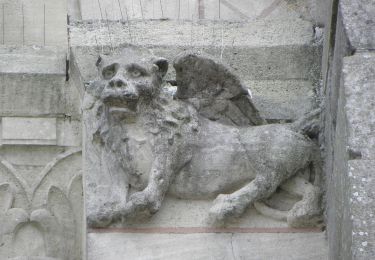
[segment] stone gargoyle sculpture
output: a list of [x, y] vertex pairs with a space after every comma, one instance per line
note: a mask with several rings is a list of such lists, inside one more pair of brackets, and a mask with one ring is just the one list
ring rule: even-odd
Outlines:
[[[266, 124], [251, 101], [250, 93], [234, 75], [222, 64], [209, 57], [189, 52], [179, 55], [174, 62], [177, 90], [174, 96], [163, 90], [163, 79], [168, 70], [168, 60], [154, 57], [147, 49], [129, 46], [110, 56], [101, 55], [97, 63], [100, 79], [87, 84], [83, 106], [86, 141], [85, 145], [86, 163], [86, 210], [88, 225], [92, 227], [104, 227], [120, 220], [143, 219], [151, 216], [158, 211], [166, 194], [184, 199], [214, 199], [209, 215], [211, 223], [220, 224], [233, 217], [240, 217], [249, 206], [254, 204], [258, 210], [266, 215], [287, 220], [290, 226], [298, 227], [315, 225], [321, 215], [321, 193], [318, 186], [294, 176], [303, 169], [312, 169], [317, 184], [321, 173], [319, 149], [304, 133], [312, 129], [314, 113], [292, 124]], [[262, 201], [272, 195], [280, 185], [302, 196], [302, 200], [296, 203], [290, 211], [283, 213], [266, 206]]]

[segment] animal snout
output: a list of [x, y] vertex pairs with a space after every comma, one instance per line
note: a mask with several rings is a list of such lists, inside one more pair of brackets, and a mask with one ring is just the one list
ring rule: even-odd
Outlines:
[[132, 98], [136, 96], [135, 95], [134, 93], [126, 92], [125, 91], [124, 96], [128, 98]]
[[119, 88], [127, 86], [126, 82], [124, 82], [126, 81], [120, 78], [115, 78], [111, 80], [110, 80], [109, 84], [111, 87], [115, 87]]

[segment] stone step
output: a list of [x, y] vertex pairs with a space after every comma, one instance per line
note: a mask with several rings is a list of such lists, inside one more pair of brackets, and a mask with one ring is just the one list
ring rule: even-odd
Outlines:
[[288, 260], [292, 259], [305, 260], [323, 260], [328, 259], [328, 251], [324, 233], [215, 233], [170, 234], [157, 234], [158, 230], [154, 230], [152, 234], [138, 233], [122, 233], [120, 230], [108, 233], [89, 233], [87, 238], [88, 252], [88, 259], [93, 260], [128, 260], [159, 259], [168, 260], [176, 259], [183, 260], [198, 259], [233, 260], [238, 259], [257, 260], [262, 259], [273, 260]]
[[[250, 88], [252, 92], [254, 102], [263, 117], [271, 121], [293, 120], [298, 118], [307, 112], [311, 110], [315, 102], [314, 85], [311, 81], [302, 79], [291, 79], [287, 80], [243, 80], [244, 84]], [[82, 87], [81, 91], [83, 94], [83, 82], [87, 82], [94, 79], [98, 76], [95, 64], [99, 53], [92, 47], [77, 47], [72, 50], [73, 57], [74, 55], [71, 72], [75, 75], [80, 74], [76, 83]], [[175, 75], [173, 67], [171, 67], [167, 76], [168, 79], [174, 79]], [[162, 50], [156, 53], [163, 56]], [[241, 74], [237, 72], [236, 74]]]
[[71, 46], [99, 46], [98, 52], [102, 51], [100, 46], [117, 46], [128, 43], [149, 47], [156, 54], [172, 60], [179, 52], [190, 49], [201, 50], [212, 55], [226, 63], [244, 80], [316, 79], [319, 75], [321, 48], [314, 44], [314, 32], [312, 24], [301, 19], [267, 19], [250, 22], [222, 22], [206, 21], [198, 22], [176, 21], [131, 21], [130, 26], [119, 22], [107, 21], [101, 23], [97, 21], [85, 22], [77, 22], [70, 25]]
[[79, 110], [70, 104], [74, 104], [74, 98], [68, 102], [68, 96], [73, 98], [72, 89], [67, 86], [66, 81], [66, 64], [67, 54], [65, 50], [61, 50], [56, 47], [45, 47], [41, 48], [33, 47], [2, 46], [0, 50], [0, 116], [46, 116], [66, 114], [71, 115]]
[[261, 116], [271, 122], [286, 121], [297, 119], [313, 109], [316, 102], [315, 88], [311, 81], [303, 80], [260, 80], [256, 81], [245, 81], [245, 85], [251, 89], [253, 96], [254, 103], [260, 112]]

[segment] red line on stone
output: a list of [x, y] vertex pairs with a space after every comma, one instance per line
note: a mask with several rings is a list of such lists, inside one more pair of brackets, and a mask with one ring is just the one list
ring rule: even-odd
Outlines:
[[319, 228], [238, 228], [234, 227], [230, 228], [224, 228], [202, 227], [158, 227], [156, 228], [95, 228], [87, 230], [90, 233], [134, 233], [157, 234], [183, 234], [206, 233], [318, 233], [323, 231]]

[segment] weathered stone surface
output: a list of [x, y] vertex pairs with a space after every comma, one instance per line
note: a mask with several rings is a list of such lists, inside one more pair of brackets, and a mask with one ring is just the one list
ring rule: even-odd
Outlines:
[[[180, 52], [192, 49], [210, 54], [228, 64], [243, 80], [266, 79], [315, 79], [319, 78], [321, 49], [319, 45], [314, 45], [314, 31], [311, 23], [298, 19], [278, 19], [274, 20], [257, 21], [246, 23], [218, 23], [207, 21], [199, 23], [168, 21], [150, 21], [146, 23], [139, 21], [131, 22], [131, 32], [129, 36], [129, 26], [119, 23], [109, 22], [109, 31], [106, 23], [75, 23], [70, 26], [71, 46], [98, 46], [96, 53], [101, 52], [101, 46], [116, 46], [130, 43], [151, 48], [155, 54], [171, 60]], [[87, 68], [93, 67], [92, 62], [87, 62]]]
[[0, 35], [0, 43], [8, 45], [26, 45], [30, 46], [34, 45], [41, 46], [58, 46], [62, 47], [66, 50], [68, 46], [66, 17], [67, 13], [67, 0], [51, 0], [47, 1], [41, 0], [34, 0], [30, 1], [24, 0], [0, 0], [1, 8], [0, 6], [1, 12], [5, 16], [0, 19], [0, 28], [3, 28], [2, 33]]
[[251, 90], [253, 98], [252, 98], [255, 105], [259, 110], [261, 116], [269, 121], [295, 120], [312, 110], [316, 105], [316, 100], [315, 87], [310, 81], [304, 80], [254, 80], [252, 81], [246, 81], [245, 84]]
[[[338, 10], [338, 18], [336, 26], [336, 41], [333, 58], [328, 75], [325, 89], [327, 102], [326, 107], [325, 141], [326, 145], [326, 171], [328, 175], [327, 208], [328, 224], [328, 235], [330, 247], [330, 257], [336, 259], [366, 259], [355, 253], [361, 248], [361, 244], [357, 242], [358, 237], [354, 237], [352, 233], [354, 228], [351, 210], [355, 208], [351, 203], [353, 193], [357, 194], [352, 187], [361, 187], [358, 183], [354, 185], [351, 178], [349, 165], [353, 162], [366, 165], [367, 160], [372, 160], [374, 147], [373, 134], [373, 121], [372, 117], [374, 93], [372, 86], [374, 85], [374, 55], [370, 52], [363, 51], [366, 42], [371, 36], [366, 31], [367, 26], [355, 25], [358, 21], [362, 24], [365, 12], [371, 12], [371, 7], [367, 8], [364, 1], [350, 3], [342, 0]], [[357, 216], [358, 219], [373, 213], [362, 210], [363, 216]], [[365, 167], [360, 166], [364, 172], [357, 172], [358, 177], [366, 173]], [[363, 189], [363, 194], [371, 194], [370, 189]], [[352, 55], [352, 49], [363, 50]], [[352, 26], [357, 28], [356, 32], [350, 31]], [[371, 251], [370, 244], [366, 251]], [[358, 8], [364, 9], [358, 13]], [[357, 16], [361, 18], [355, 22]]]
[[52, 47], [30, 47], [22, 46], [24, 47], [10, 46], [2, 46], [0, 49], [1, 60], [0, 61], [0, 72], [6, 74], [6, 73], [13, 74], [19, 73], [22, 74], [32, 74], [55, 75], [66, 75], [66, 51], [62, 50]]
[[375, 32], [374, 28], [375, 22], [375, 3], [371, 0], [360, 0], [356, 1], [344, 0], [340, 2], [340, 9], [342, 13], [343, 17], [343, 22], [345, 26], [350, 43], [354, 49], [375, 49]]
[[[36, 149], [32, 147], [28, 149], [23, 148], [12, 154], [11, 150], [1, 148], [0, 179], [0, 220], [2, 224], [0, 230], [0, 258], [30, 259], [81, 259], [81, 247], [80, 242], [82, 238], [82, 179], [80, 174], [81, 164], [80, 149], [71, 149], [64, 152], [52, 154], [52, 150], [39, 148], [39, 156], [31, 152]], [[40, 155], [54, 158], [46, 164], [37, 159], [45, 160]], [[34, 163], [28, 164], [29, 159]]]
[[[80, 0], [80, 8], [75, 6], [76, 12], [81, 10], [83, 20], [103, 19], [114, 20], [166, 19], [179, 20], [205, 20], [228, 20], [232, 21], [247, 20], [251, 21], [265, 19], [273, 19], [283, 17], [293, 17], [298, 18], [302, 17], [320, 25], [324, 24], [325, 12], [323, 0], [316, 0], [294, 1], [289, 0], [276, 2], [272, 0], [264, 0], [260, 1], [254, 0], [233, 0], [229, 1], [225, 0], [221, 1], [209, 0], [211, 1], [187, 0], [177, 1], [173, 0], [149, 1], [145, 0], [137, 1], [123, 0], [119, 1], [113, 0], [103, 0], [99, 2], [92, 2], [88, 0]], [[99, 10], [102, 9], [102, 14]]]
[[203, 53], [187, 51], [180, 54], [174, 59], [173, 66], [176, 72], [176, 78], [177, 90], [175, 94], [176, 98], [186, 101], [192, 104], [199, 114], [213, 121], [231, 125], [234, 124], [239, 126], [260, 125], [265, 123], [264, 119], [260, 117], [259, 112], [253, 103], [250, 90], [224, 65], [210, 56], [204, 55]]
[[[320, 172], [319, 151], [311, 141], [294, 131], [290, 125], [270, 125], [238, 128], [236, 121], [221, 123], [215, 122], [199, 114], [200, 99], [216, 101], [215, 86], [223, 96], [217, 100], [233, 102], [233, 97], [249, 97], [239, 80], [232, 74], [225, 78], [232, 79], [230, 87], [224, 79], [214, 84], [212, 71], [219, 68], [218, 73], [228, 71], [212, 60], [189, 53], [181, 55], [175, 62], [177, 73], [177, 96], [173, 99], [161, 90], [162, 77], [166, 74], [168, 67], [167, 60], [160, 58], [155, 58], [145, 49], [133, 47], [126, 47], [115, 57], [100, 57], [97, 63], [102, 79], [93, 82], [88, 86], [83, 105], [84, 109], [86, 169], [87, 218], [90, 226], [106, 226], [115, 221], [121, 220], [128, 223], [134, 219], [140, 220], [156, 213], [159, 209], [166, 192], [179, 198], [202, 199], [217, 197], [210, 211], [210, 218], [216, 222], [222, 222], [232, 217], [238, 217], [243, 214], [247, 207], [257, 201], [265, 199], [272, 195], [280, 184], [311, 164], [318, 182]], [[289, 211], [287, 218], [290, 225], [299, 226], [311, 225], [319, 220], [320, 211], [319, 202], [320, 193], [317, 187], [310, 189], [307, 181], [295, 183], [306, 187], [300, 195], [304, 198]], [[181, 66], [186, 61], [190, 62], [201, 65], [202, 75], [207, 75], [208, 80], [197, 79], [191, 80], [195, 75], [195, 66]], [[193, 95], [188, 99], [178, 99], [183, 94]], [[220, 193], [234, 192], [228, 195]], [[250, 114], [250, 119], [256, 115]]]
[[11, 117], [3, 117], [1, 120], [2, 132], [1, 139], [1, 143], [6, 144], [22, 144], [51, 145], [56, 144], [56, 118], [33, 118]]
[[375, 178], [374, 172], [375, 166], [375, 160], [350, 160], [348, 167], [349, 191], [348, 193], [349, 197], [351, 228], [352, 226], [352, 233], [350, 234], [351, 246], [352, 259], [371, 259], [375, 258], [375, 190], [374, 192]]
[[88, 233], [88, 258], [91, 260], [102, 260], [109, 259], [113, 260], [142, 259], [221, 259], [225, 260], [246, 259], [279, 259], [286, 260], [293, 259], [304, 260], [327, 259], [327, 249], [323, 233], [291, 234], [279, 234], [275, 233], [267, 234], [262, 233], [240, 234], [227, 234], [223, 233], [215, 234], [137, 234], [115, 233]]
[[28, 47], [24, 48], [20, 47], [5, 47], [0, 49], [0, 83], [1, 87], [0, 92], [0, 113], [4, 116], [24, 116], [53, 115], [64, 112], [65, 102], [64, 98], [66, 85], [66, 53], [52, 48], [34, 48]]
[[82, 141], [81, 122], [77, 120], [73, 120], [66, 118], [49, 118], [27, 117], [4, 117], [0, 119], [1, 132], [0, 139], [0, 144], [13, 145], [43, 145], [74, 146], [81, 146]]
[[55, 47], [30, 47], [3, 46], [0, 49], [0, 116], [47, 117], [66, 117], [76, 120], [80, 118], [80, 101], [78, 92], [74, 85], [67, 82], [67, 68], [66, 61], [67, 57], [66, 50], [61, 50]]
[[372, 209], [374, 207], [373, 194], [373, 177], [371, 173], [373, 170], [374, 164], [372, 160], [375, 149], [374, 133], [373, 102], [375, 95], [373, 88], [375, 81], [374, 72], [375, 56], [370, 53], [360, 53], [344, 59], [342, 82], [339, 105], [340, 107], [340, 115], [338, 123], [336, 136], [341, 138], [336, 140], [338, 144], [335, 148], [337, 159], [335, 165], [336, 177], [341, 175], [339, 187], [335, 196], [343, 200], [339, 203], [343, 205], [338, 209], [342, 216], [337, 219], [342, 223], [343, 228], [341, 232], [341, 255], [346, 258], [359, 259], [370, 259], [374, 257], [375, 252], [373, 224], [374, 213]]
[[[297, 50], [292, 48], [288, 50], [276, 50], [278, 47], [272, 50], [268, 49], [261, 53], [252, 53], [252, 51], [247, 49], [238, 50], [224, 54], [230, 67], [244, 80], [244, 85], [250, 88], [252, 92], [254, 102], [264, 118], [274, 120], [291, 120], [296, 119], [312, 109], [316, 102], [314, 93], [315, 86], [311, 81], [304, 79], [297, 79], [306, 76], [294, 74], [297, 70], [294, 66], [287, 71], [281, 71], [291, 64], [291, 52], [298, 56], [303, 54], [296, 54]], [[101, 48], [97, 49], [93, 47], [77, 47], [72, 49], [74, 63], [71, 67], [74, 74], [74, 80], [82, 83], [78, 86], [84, 86], [84, 83], [98, 77], [98, 73], [95, 64]], [[167, 49], [152, 47], [152, 51], [157, 55], [169, 58], [173, 60], [176, 53], [184, 49], [173, 47]], [[173, 68], [170, 68], [165, 78], [171, 80], [175, 80], [175, 72]], [[277, 62], [284, 62], [290, 64], [274, 64], [271, 70], [269, 67], [280, 53], [281, 55]], [[300, 67], [309, 67], [312, 61], [308, 59], [303, 61], [304, 64], [299, 64]], [[203, 49], [217, 57], [217, 52], [207, 49]], [[268, 57], [271, 59], [266, 62], [261, 58]], [[293, 79], [279, 80], [284, 77]], [[83, 87], [79, 89], [83, 94]]]
[[[351, 232], [343, 211], [346, 207], [344, 203], [347, 190], [345, 182], [345, 176], [342, 172], [347, 172], [347, 163], [348, 156], [346, 151], [347, 139], [347, 133], [345, 109], [345, 97], [341, 81], [343, 57], [350, 55], [351, 51], [342, 18], [342, 14], [338, 9], [335, 1], [329, 1], [327, 8], [330, 8], [330, 22], [325, 34], [326, 39], [325, 44], [323, 68], [323, 81], [324, 105], [325, 107], [323, 119], [324, 123], [324, 134], [321, 135], [321, 139], [324, 144], [324, 157], [325, 159], [324, 170], [326, 178], [327, 195], [326, 193], [327, 203], [326, 209], [327, 213], [327, 233], [330, 250], [330, 259], [339, 259], [344, 258], [345, 253], [344, 244], [348, 244], [344, 240], [348, 238], [347, 234]], [[337, 21], [333, 18], [337, 11]]]
[[81, 147], [82, 143], [82, 125], [81, 127], [82, 122], [79, 120], [73, 120], [70, 118], [58, 118], [57, 121], [57, 145], [60, 146]]
[[359, 53], [355, 55], [344, 59], [343, 76], [343, 81], [345, 90], [346, 102], [345, 106], [348, 123], [348, 149], [354, 158], [371, 159], [375, 159], [375, 116], [374, 112], [375, 84], [375, 53]]
[[[164, 200], [158, 213], [152, 216], [148, 221], [139, 223], [127, 223], [126, 227], [143, 228], [194, 228], [199, 227], [203, 228], [207, 227], [207, 222], [209, 215], [209, 211], [212, 205], [212, 200], [182, 200], [169, 195], [167, 195]], [[244, 213], [242, 217], [238, 219], [234, 219], [226, 223], [226, 227], [261, 228], [285, 228], [289, 226], [285, 220], [278, 220], [272, 217], [268, 217], [262, 214], [253, 207], [249, 207]], [[274, 195], [271, 200], [266, 202], [269, 206], [286, 212], [291, 209], [296, 202], [301, 199], [298, 197], [294, 197], [285, 191], [281, 191]], [[122, 223], [118, 223], [111, 226], [115, 227], [122, 227]]]
[[83, 207], [80, 144], [81, 146], [81, 128], [79, 118], [79, 96], [75, 97], [74, 86], [67, 83], [66, 49], [61, 50], [51, 47], [28, 47], [4, 46], [0, 49], [0, 125], [1, 129], [0, 144], [0, 244], [0, 259], [81, 259], [83, 232]]

